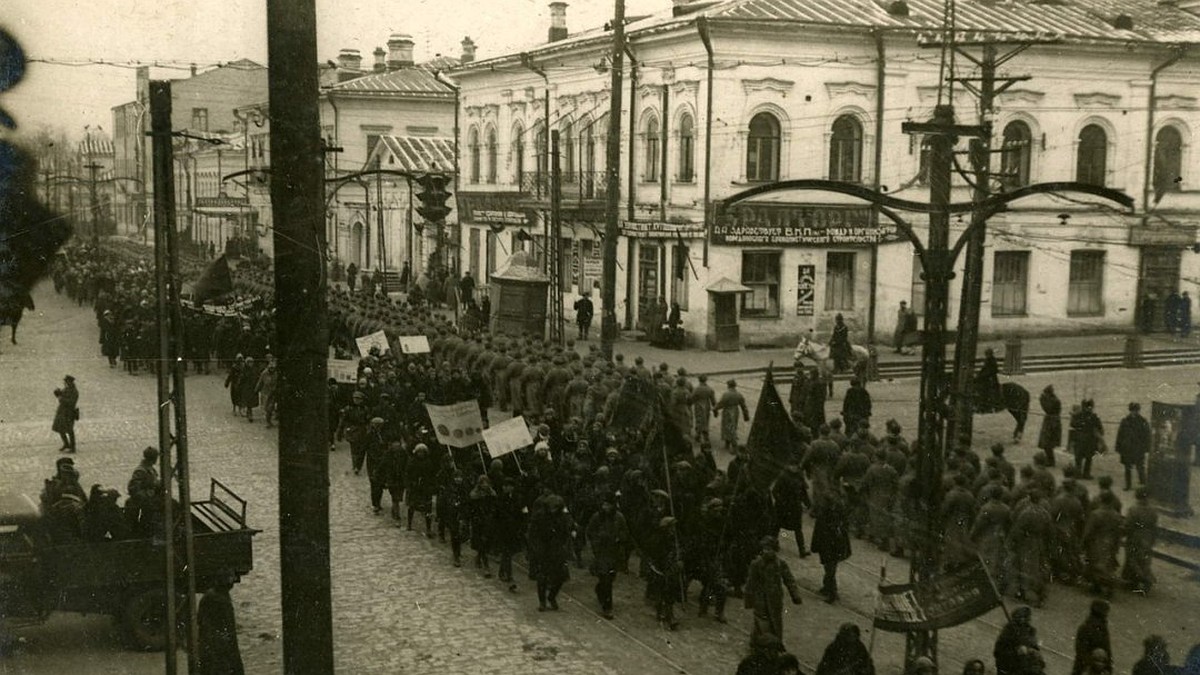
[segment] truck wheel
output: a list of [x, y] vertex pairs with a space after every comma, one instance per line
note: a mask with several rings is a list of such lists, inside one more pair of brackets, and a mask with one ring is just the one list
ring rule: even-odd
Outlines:
[[[127, 642], [132, 648], [144, 651], [163, 651], [167, 645], [166, 594], [160, 589], [146, 589], [140, 591], [136, 591], [129, 595], [124, 604], [121, 621]], [[181, 597], [177, 604], [177, 629], [183, 625], [186, 613], [185, 605]]]

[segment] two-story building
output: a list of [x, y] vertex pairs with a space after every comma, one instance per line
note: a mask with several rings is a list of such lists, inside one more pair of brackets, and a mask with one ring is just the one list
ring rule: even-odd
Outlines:
[[[958, 123], [977, 124], [978, 101], [959, 83], [940, 82], [941, 50], [929, 44], [942, 34], [942, 2], [934, 0], [840, 0], [816, 4], [799, 0], [677, 0], [671, 12], [628, 20], [621, 120], [608, 120], [610, 30], [567, 34], [564, 3], [553, 3], [550, 42], [526, 50], [464, 65], [452, 73], [461, 90], [461, 218], [466, 242], [464, 268], [492, 272], [516, 249], [543, 250], [549, 222], [547, 130], [557, 133], [563, 188], [562, 299], [597, 288], [607, 133], [621, 133], [621, 240], [618, 247], [617, 313], [629, 329], [639, 326], [643, 307], [677, 302], [690, 343], [712, 343], [720, 289], [735, 289], [743, 344], [789, 344], [811, 329], [826, 338], [836, 315], [843, 315], [858, 342], [889, 339], [901, 299], [921, 310], [924, 289], [912, 244], [864, 200], [821, 191], [774, 191], [723, 209], [720, 202], [747, 190], [793, 179], [828, 179], [875, 188], [906, 200], [929, 201], [924, 141], [901, 131], [905, 121], [928, 121], [937, 102], [954, 102]], [[1200, 210], [1190, 138], [1200, 119], [1196, 90], [1198, 58], [1185, 50], [1200, 37], [1200, 19], [1179, 1], [1105, 0], [958, 2], [956, 35], [975, 56], [989, 40], [1002, 52], [1027, 45], [1000, 73], [1031, 75], [999, 95], [991, 120], [995, 192], [1040, 182], [1077, 181], [1122, 189], [1138, 203], [1133, 215], [1081, 194], [1059, 193], [1019, 200], [987, 224], [981, 329], [986, 334], [1125, 329], [1134, 325], [1143, 297], [1197, 289], [1200, 257], [1190, 254]], [[964, 175], [955, 175], [951, 200], [970, 202], [972, 187]], [[978, 78], [967, 56], [957, 56], [953, 75]], [[926, 215], [901, 214], [922, 238], [928, 230]], [[957, 315], [961, 268], [953, 289], [951, 320]], [[958, 163], [968, 169], [963, 139]], [[952, 222], [955, 237], [966, 225]]]

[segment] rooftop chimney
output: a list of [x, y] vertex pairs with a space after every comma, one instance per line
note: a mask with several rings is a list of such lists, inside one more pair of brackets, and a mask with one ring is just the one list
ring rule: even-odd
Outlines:
[[462, 49], [460, 63], [464, 64], [473, 62], [475, 60], [476, 52], [476, 45], [470, 37], [464, 37], [461, 43]]
[[548, 36], [548, 41], [551, 42], [562, 40], [568, 37], [568, 30], [566, 24], [566, 9], [568, 5], [566, 2], [556, 1], [549, 4], [551, 20]]
[[378, 47], [373, 51], [374, 59], [374, 63], [373, 70], [376, 72], [381, 72], [386, 70], [387, 66], [386, 62], [387, 52], [382, 47]]
[[392, 70], [414, 66], [413, 54], [414, 42], [411, 36], [406, 34], [392, 34], [387, 43], [388, 48], [387, 61], [387, 69]]
[[361, 69], [362, 61], [362, 57], [360, 51], [356, 49], [341, 49], [337, 59], [338, 68], [357, 71]]

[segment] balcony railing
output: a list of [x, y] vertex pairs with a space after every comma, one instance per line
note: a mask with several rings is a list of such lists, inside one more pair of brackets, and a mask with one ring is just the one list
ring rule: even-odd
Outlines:
[[[562, 172], [561, 189], [563, 202], [582, 202], [592, 200], [602, 200], [606, 197], [607, 177], [604, 172]], [[550, 200], [550, 178], [548, 174], [531, 172], [521, 176], [520, 192], [540, 200]]]

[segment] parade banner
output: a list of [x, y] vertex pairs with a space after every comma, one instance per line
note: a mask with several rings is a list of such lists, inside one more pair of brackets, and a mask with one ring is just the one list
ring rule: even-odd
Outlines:
[[359, 362], [355, 360], [330, 359], [328, 362], [328, 376], [336, 381], [340, 384], [357, 384], [358, 378], [358, 366]]
[[243, 316], [258, 300], [257, 296], [225, 305], [197, 304], [191, 300], [180, 298], [180, 306], [187, 310], [195, 311], [214, 316], [225, 317], [236, 317]]
[[[789, 463], [799, 463], [800, 459], [796, 449], [803, 447], [804, 443], [799, 430], [793, 421], [774, 384], [772, 370], [768, 370], [747, 439], [746, 446], [751, 457], [750, 470], [751, 481], [763, 491], [767, 491]], [[736, 409], [733, 414], [740, 414]]]
[[478, 403], [474, 400], [446, 405], [425, 404], [428, 413], [439, 443], [450, 447], [463, 448], [469, 447], [483, 441], [483, 425]]
[[428, 339], [425, 335], [417, 335], [413, 336], [399, 336], [398, 340], [401, 353], [406, 354], [412, 354], [431, 353], [431, 348]]
[[982, 615], [1002, 603], [982, 563], [977, 563], [968, 568], [932, 581], [879, 587], [880, 596], [875, 612], [874, 627], [885, 631], [903, 633], [915, 630], [936, 630], [956, 626]]
[[491, 456], [496, 458], [533, 444], [533, 439], [523, 416], [516, 416], [482, 431], [482, 436]]
[[378, 347], [381, 355], [390, 351], [390, 346], [385, 331], [378, 331], [368, 335], [356, 338], [356, 343], [361, 356], [365, 356], [369, 354], [372, 347]]

